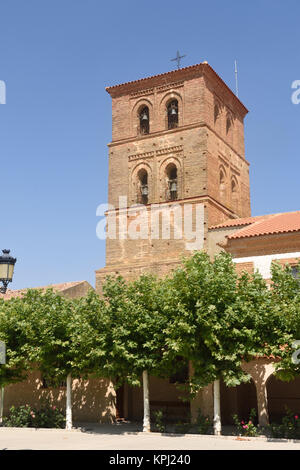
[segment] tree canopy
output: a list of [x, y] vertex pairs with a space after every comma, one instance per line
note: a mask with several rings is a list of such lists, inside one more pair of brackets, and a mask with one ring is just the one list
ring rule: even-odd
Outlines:
[[169, 307], [173, 313], [167, 335], [170, 346], [177, 349], [178, 354], [191, 361], [194, 371], [192, 386], [194, 392], [217, 379], [222, 378], [228, 386], [234, 386], [251, 378], [242, 370], [242, 362], [250, 360], [258, 356], [277, 355], [286, 339], [280, 307], [274, 300], [266, 283], [258, 273], [251, 275], [245, 272], [238, 276], [230, 255], [221, 252], [212, 262], [206, 252], [199, 252], [184, 262], [182, 267], [176, 270], [173, 275], [169, 277]]
[[28, 290], [23, 297], [0, 302], [0, 340], [5, 342], [7, 350], [7, 363], [0, 366], [0, 386], [24, 379], [31, 368], [38, 368], [44, 377], [58, 383], [70, 374], [75, 377], [86, 377], [90, 374], [114, 379], [117, 386], [126, 381], [132, 385], [140, 385], [143, 372], [162, 377], [168, 377], [177, 372], [182, 364], [179, 359], [192, 365], [193, 377], [187, 383], [192, 393], [196, 393], [202, 387], [222, 378], [228, 386], [235, 386], [251, 378], [243, 371], [242, 363], [263, 356], [276, 358], [277, 364], [277, 373], [280, 378], [291, 379], [300, 374], [300, 365], [292, 361], [293, 341], [300, 339], [300, 297], [299, 280], [293, 276], [290, 268], [273, 263], [271, 285], [267, 283], [259, 273], [243, 273], [239, 275], [229, 254], [221, 253], [211, 260], [206, 252], [198, 252], [183, 261], [180, 267], [163, 279], [159, 279], [149, 274], [143, 274], [136, 281], [126, 282], [122, 277], [108, 278], [103, 286], [103, 293], [101, 297], [92, 290], [85, 298], [70, 300], [52, 291]]

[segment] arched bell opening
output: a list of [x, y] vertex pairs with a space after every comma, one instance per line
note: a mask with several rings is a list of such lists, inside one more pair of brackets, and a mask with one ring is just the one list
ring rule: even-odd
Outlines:
[[166, 168], [167, 184], [167, 200], [176, 200], [178, 197], [178, 179], [177, 168], [175, 164], [174, 163], [170, 163]]
[[169, 129], [173, 129], [178, 127], [178, 116], [179, 112], [178, 107], [178, 101], [175, 99], [174, 99], [168, 103], [167, 108], [167, 128]]
[[149, 113], [149, 109], [147, 106], [143, 106], [140, 110], [138, 114], [139, 122], [139, 134], [142, 135], [146, 135], [150, 133], [150, 128]]
[[144, 169], [140, 169], [138, 173], [138, 189], [137, 202], [143, 204], [148, 204], [149, 196], [148, 175], [147, 171]]

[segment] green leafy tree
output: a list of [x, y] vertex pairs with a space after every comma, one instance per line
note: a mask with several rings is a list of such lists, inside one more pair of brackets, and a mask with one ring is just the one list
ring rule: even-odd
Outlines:
[[0, 340], [4, 343], [6, 352], [5, 363], [0, 365], [0, 385], [1, 389], [0, 404], [0, 422], [2, 422], [3, 413], [4, 391], [5, 387], [9, 384], [18, 382], [26, 379], [28, 372], [32, 365], [30, 358], [31, 350], [29, 346], [29, 340], [31, 327], [29, 319], [21, 298], [13, 298], [6, 301], [0, 299]]
[[273, 303], [279, 306], [281, 313], [282, 323], [281, 327], [285, 332], [285, 341], [283, 341], [277, 356], [280, 361], [276, 363], [276, 376], [280, 379], [286, 381], [290, 381], [300, 376], [300, 291], [299, 264], [297, 268], [298, 272], [298, 276], [293, 275], [291, 267], [288, 265], [282, 266], [278, 263], [273, 263], [272, 268], [272, 290]]
[[167, 331], [168, 345], [171, 349], [177, 349], [178, 354], [191, 361], [194, 373], [190, 383], [191, 391], [194, 395], [200, 388], [214, 382], [215, 433], [221, 432], [220, 412], [220, 379], [222, 378], [227, 386], [235, 386], [251, 378], [242, 368], [242, 362], [250, 360], [255, 356], [278, 353], [285, 340], [284, 332], [281, 327], [280, 308], [272, 303], [272, 297], [266, 283], [259, 274], [250, 275], [246, 273], [238, 276], [230, 255], [221, 252], [212, 262], [206, 252], [198, 252], [184, 262], [183, 266], [175, 271], [169, 282], [170, 290], [167, 307], [174, 312]]
[[22, 380], [26, 377], [26, 371], [29, 368], [27, 340], [28, 336], [28, 320], [23, 309], [19, 298], [15, 298], [8, 301], [0, 300], [0, 339], [5, 344], [6, 350], [6, 363], [0, 365], [0, 385], [2, 386]]
[[66, 426], [69, 430], [72, 426], [72, 398], [71, 394], [72, 382], [72, 377], [88, 376], [89, 371], [94, 370], [94, 365], [91, 361], [91, 354], [90, 347], [91, 339], [88, 320], [94, 316], [97, 322], [101, 321], [101, 311], [98, 307], [100, 301], [98, 296], [92, 291], [86, 299], [67, 299], [50, 289], [46, 291], [31, 289], [23, 297], [0, 302], [0, 338], [6, 345], [7, 360], [6, 364], [0, 366], [0, 383], [2, 387], [7, 384], [24, 380], [29, 369], [39, 369], [43, 377], [54, 385], [58, 385], [62, 381], [67, 381], [66, 399], [67, 403], [66, 410]]
[[28, 290], [21, 300], [22, 307], [27, 318], [28, 329], [27, 342], [28, 358], [41, 372], [44, 378], [55, 385], [65, 379], [67, 383], [66, 394], [66, 429], [72, 428], [72, 377], [80, 377], [83, 371], [77, 362], [78, 354], [74, 354], [75, 348], [73, 347], [74, 335], [74, 329], [76, 332], [76, 322], [78, 318], [75, 314], [75, 301], [67, 299], [50, 289], [45, 292], [38, 290]]
[[86, 329], [85, 338], [82, 344], [88, 344], [89, 350], [86, 367], [103, 376], [111, 377], [115, 379], [116, 386], [120, 386], [124, 381], [134, 386], [141, 384], [141, 376], [143, 380], [144, 406], [144, 431], [150, 431], [150, 423], [149, 392], [148, 375], [163, 377], [170, 375], [170, 370], [174, 370], [174, 355], [167, 349], [165, 332], [168, 322], [168, 317], [162, 309], [165, 291], [162, 282], [158, 282], [155, 277], [148, 275], [142, 275], [139, 279], [128, 284], [120, 277], [107, 279], [103, 287], [103, 299], [90, 298], [93, 307], [86, 318], [89, 324]]

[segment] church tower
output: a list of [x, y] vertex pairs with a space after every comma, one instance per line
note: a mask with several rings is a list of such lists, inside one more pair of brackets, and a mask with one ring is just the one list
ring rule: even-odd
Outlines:
[[[179, 263], [182, 255], [189, 255], [193, 249], [207, 249], [207, 228], [231, 218], [250, 217], [249, 165], [245, 158], [244, 141], [244, 118], [248, 111], [245, 107], [206, 61], [200, 64], [106, 88], [112, 99], [112, 141], [109, 145], [109, 180], [107, 220], [115, 230], [110, 231], [106, 243], [106, 267], [96, 271], [96, 289], [100, 291], [103, 278], [109, 274], [119, 274], [128, 279], [134, 278], [146, 270], [163, 275]], [[185, 220], [193, 211], [191, 226], [198, 243], [193, 245], [191, 235], [184, 228]], [[171, 230], [163, 232], [162, 217], [170, 222]], [[173, 227], [178, 227], [178, 219], [183, 235]], [[154, 220], [160, 224], [160, 228], [154, 227]]]

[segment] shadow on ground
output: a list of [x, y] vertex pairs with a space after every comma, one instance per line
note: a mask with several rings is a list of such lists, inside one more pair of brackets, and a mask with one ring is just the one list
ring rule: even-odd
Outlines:
[[[118, 435], [127, 434], [136, 434], [143, 431], [143, 427], [142, 423], [138, 422], [125, 422], [110, 424], [91, 423], [83, 422], [74, 423], [74, 428], [80, 429], [82, 432], [96, 434]], [[173, 434], [177, 436], [183, 435], [194, 434], [200, 434], [196, 426], [192, 426], [187, 432], [178, 432], [174, 426], [175, 425], [167, 425], [164, 433]], [[222, 431], [222, 435], [231, 436], [236, 436], [234, 426], [223, 426]], [[155, 433], [157, 431], [154, 427], [151, 427], [151, 431]], [[206, 434], [213, 435], [213, 429], [212, 429]]]
[[101, 434], [113, 435], [132, 434], [136, 434], [142, 431], [142, 423], [132, 423], [134, 422], [126, 423], [103, 424], [95, 423], [85, 423], [79, 422], [81, 423], [74, 423], [74, 428], [77, 428], [86, 433]]

